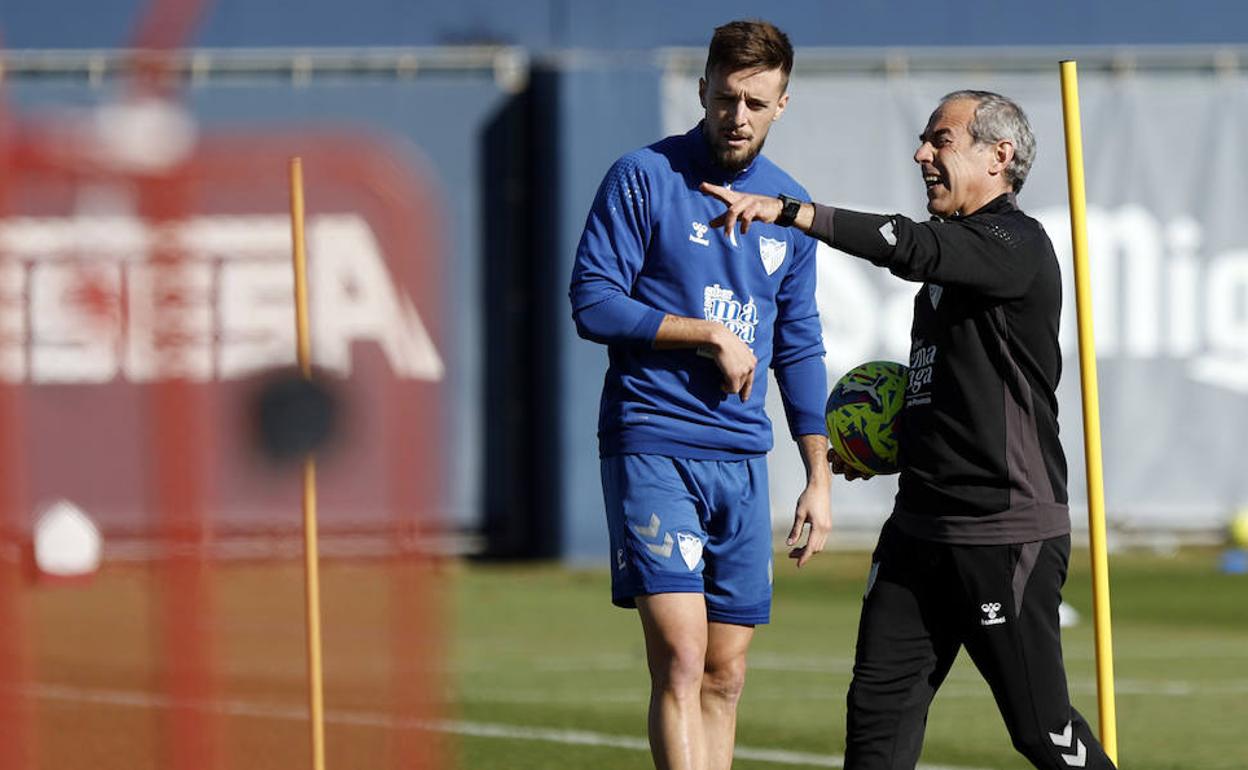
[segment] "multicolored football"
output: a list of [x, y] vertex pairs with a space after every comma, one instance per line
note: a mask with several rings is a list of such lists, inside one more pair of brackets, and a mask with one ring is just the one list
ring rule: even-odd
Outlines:
[[834, 451], [850, 466], [863, 473], [876, 475], [896, 473], [898, 469], [898, 438], [897, 421], [902, 409], [908, 379], [906, 366], [892, 361], [872, 361], [856, 366], [839, 379], [828, 398], [825, 410], [829, 438]]

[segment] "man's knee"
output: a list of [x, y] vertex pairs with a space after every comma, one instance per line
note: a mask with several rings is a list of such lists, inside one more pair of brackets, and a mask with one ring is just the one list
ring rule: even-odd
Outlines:
[[847, 723], [852, 732], [857, 728], [872, 724], [882, 719], [890, 724], [897, 722], [895, 715], [901, 711], [908, 692], [900, 690], [888, 690], [855, 675], [851, 682], [846, 696], [847, 714]]
[[703, 685], [705, 661], [705, 647], [697, 640], [671, 640], [653, 654], [650, 663], [651, 678], [655, 689], [670, 692], [678, 697], [697, 697]]
[[1039, 767], [1047, 765], [1052, 758], [1049, 755], [1051, 747], [1047, 742], [1047, 738], [1043, 738], [1039, 731], [1028, 729], [1016, 729], [1011, 731], [1011, 741], [1014, 749]]
[[746, 676], [746, 661], [744, 656], [735, 656], [730, 658], [708, 658], [703, 679], [702, 692], [724, 702], [734, 705], [740, 700], [744, 687]]
[[1058, 757], [1063, 753], [1076, 763], [1073, 766], [1084, 766], [1087, 762], [1086, 758], [1087, 750], [1086, 744], [1081, 739], [1073, 737], [1063, 745], [1054, 743], [1048, 736], [1035, 731], [1027, 730], [1011, 733], [1011, 739], [1014, 749], [1038, 768], [1054, 768], [1065, 767], [1071, 763], [1062, 764]]

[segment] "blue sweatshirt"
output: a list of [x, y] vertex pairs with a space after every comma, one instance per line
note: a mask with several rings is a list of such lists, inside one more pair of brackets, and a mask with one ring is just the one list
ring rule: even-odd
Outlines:
[[[609, 170], [598, 191], [577, 250], [570, 291], [574, 319], [581, 337], [608, 345], [609, 361], [601, 402], [599, 429], [600, 454], [647, 453], [698, 459], [741, 459], [765, 454], [772, 446], [772, 429], [764, 408], [767, 387], [766, 366], [774, 368], [792, 435], [823, 434], [826, 382], [820, 324], [815, 301], [815, 241], [795, 229], [757, 223], [732, 238], [707, 224], [726, 209], [720, 201], [697, 188], [705, 181], [766, 195], [785, 193], [808, 201], [807, 191], [761, 154], [746, 170], [732, 175], [715, 164], [700, 125], [683, 135], [670, 137], [620, 158]], [[691, 349], [655, 350], [652, 344], [665, 314], [719, 321], [738, 335], [759, 360], [753, 390], [748, 400], [721, 392], [722, 375], [715, 362]]]

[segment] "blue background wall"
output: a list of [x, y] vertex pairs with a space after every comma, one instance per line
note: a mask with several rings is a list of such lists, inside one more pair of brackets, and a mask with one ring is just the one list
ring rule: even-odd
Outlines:
[[[687, 2], [584, 0], [462, 0], [452, 3], [405, 0], [220, 0], [208, 3], [191, 45], [209, 47], [314, 46], [393, 46], [495, 43], [519, 45], [536, 49], [568, 47], [637, 49], [671, 45], [704, 46], [712, 27], [729, 19], [763, 15], [789, 31], [797, 46], [931, 46], [1047, 44], [1185, 44], [1242, 42], [1248, 34], [1248, 4], [1233, 0], [1138, 2], [1132, 0], [1028, 2], [1014, 0], [858, 0], [854, 2], [792, 0], [767, 6], [741, 0]], [[136, 13], [148, 4], [142, 0], [6, 0], [0, 4], [0, 26], [5, 46], [17, 48], [104, 48], [122, 45], [130, 38]]]

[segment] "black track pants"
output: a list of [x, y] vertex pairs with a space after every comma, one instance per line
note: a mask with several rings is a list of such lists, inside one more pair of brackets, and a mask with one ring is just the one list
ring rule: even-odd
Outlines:
[[[853, 678], [848, 697], [846, 770], [913, 770], [920, 756], [929, 705], [963, 645], [990, 686], [1016, 749], [1040, 769], [1114, 768], [1083, 718], [1070, 704], [1061, 650], [1058, 611], [1070, 550], [1069, 536], [1023, 544], [987, 546], [952, 545], [914, 539], [886, 524], [875, 553], [859, 627]], [[975, 740], [975, 725], [966, 725], [967, 741]]]

